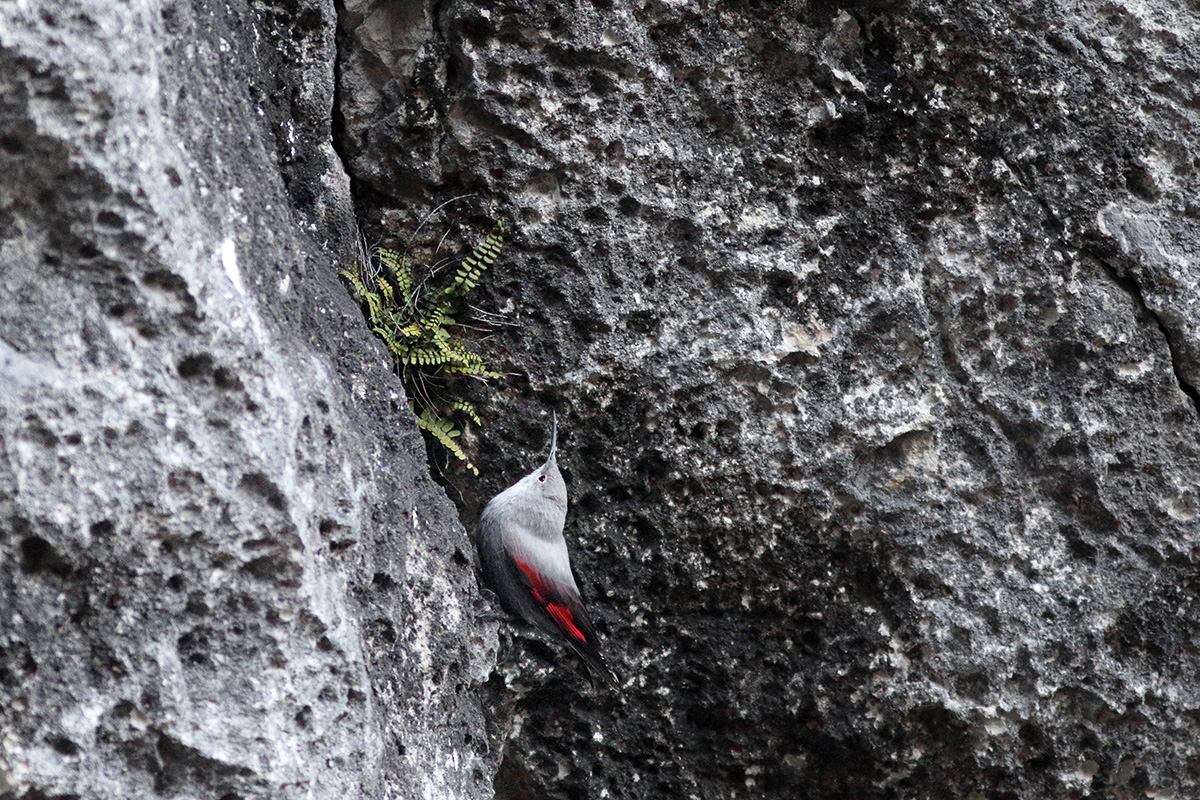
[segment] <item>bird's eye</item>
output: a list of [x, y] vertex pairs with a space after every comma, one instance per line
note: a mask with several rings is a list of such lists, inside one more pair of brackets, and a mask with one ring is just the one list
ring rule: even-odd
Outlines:
[[546, 475], [540, 475], [538, 478], [539, 482], [545, 483], [546, 479]]

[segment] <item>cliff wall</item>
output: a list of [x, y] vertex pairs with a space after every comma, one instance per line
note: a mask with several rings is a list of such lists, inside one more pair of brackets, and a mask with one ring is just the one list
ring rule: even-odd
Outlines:
[[[1176, 2], [502, 2], [493, 4], [301, 0], [116, 4], [97, 0], [0, 0], [0, 797], [492, 797], [513, 798], [1182, 798], [1200, 794], [1200, 241], [1199, 8]], [[514, 233], [474, 302], [507, 318], [482, 345], [507, 380], [472, 390], [487, 423], [465, 437], [483, 477], [445, 472], [454, 505], [432, 480], [400, 386], [335, 272], [355, 257], [359, 227], [370, 242], [407, 236], [432, 208], [460, 195], [451, 223], [473, 231], [504, 218]], [[557, 410], [575, 565], [624, 692], [593, 690], [566, 653], [489, 621], [467, 532], [487, 499], [544, 457], [548, 409]]]

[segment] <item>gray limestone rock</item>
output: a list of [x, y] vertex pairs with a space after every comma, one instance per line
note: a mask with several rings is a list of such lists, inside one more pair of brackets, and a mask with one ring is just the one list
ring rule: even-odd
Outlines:
[[1151, 2], [535, 2], [396, 4], [357, 0], [341, 16], [343, 150], [367, 231], [383, 236], [380, 220], [470, 191], [515, 221], [515, 243], [488, 282], [487, 308], [507, 308], [516, 326], [497, 329], [491, 352], [514, 377], [485, 396], [487, 425], [474, 441], [485, 478], [463, 506], [464, 521], [542, 452], [546, 408], [557, 407], [577, 572], [626, 688], [620, 698], [590, 689], [563, 653], [519, 637], [490, 687], [499, 797], [1183, 798], [1200, 795], [1200, 434], [1197, 349], [1200, 42], [1195, 3]]
[[[0, 0], [0, 797], [489, 797], [599, 798], [1184, 798], [1200, 794], [1200, 274], [1197, 8], [1176, 2], [612, 2], [317, 0], [134, 3]], [[508, 318], [482, 345], [508, 379], [473, 391], [487, 424], [466, 437], [484, 477], [450, 474], [459, 513], [432, 480], [400, 386], [335, 272], [355, 255], [360, 223], [369, 241], [403, 238], [436, 205], [464, 194], [445, 224], [470, 234], [503, 217], [515, 232], [475, 302]], [[558, 410], [574, 564], [624, 692], [594, 690], [568, 655], [538, 639], [481, 623], [468, 534], [485, 501], [544, 455], [547, 410]]]
[[485, 679], [496, 652], [495, 629], [476, 625], [470, 544], [443, 492], [428, 477], [423, 446], [388, 362], [335, 273], [354, 256], [357, 236], [348, 180], [332, 144], [336, 18], [332, 1], [114, 3], [107, 0], [4, 0], [0, 13], [0, 797], [116, 798], [488, 797], [484, 719], [473, 686]]

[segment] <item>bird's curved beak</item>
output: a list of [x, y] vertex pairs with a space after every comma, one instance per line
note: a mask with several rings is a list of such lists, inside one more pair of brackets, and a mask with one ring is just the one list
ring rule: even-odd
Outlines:
[[552, 435], [549, 455], [546, 463], [549, 464], [554, 462], [556, 458], [557, 419], [556, 418], [556, 413], [552, 411]]

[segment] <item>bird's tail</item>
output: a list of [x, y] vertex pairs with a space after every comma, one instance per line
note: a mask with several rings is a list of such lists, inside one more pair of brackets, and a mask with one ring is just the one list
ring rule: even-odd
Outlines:
[[612, 689], [619, 692], [621, 688], [618, 677], [615, 673], [605, 662], [600, 652], [596, 649], [580, 645], [570, 641], [573, 648], [580, 656], [587, 665], [595, 683], [595, 678], [598, 677]]

